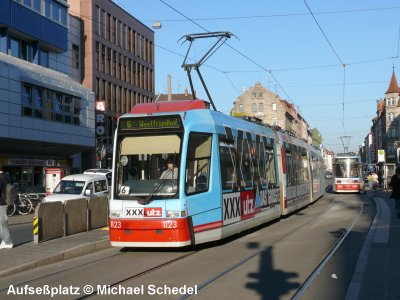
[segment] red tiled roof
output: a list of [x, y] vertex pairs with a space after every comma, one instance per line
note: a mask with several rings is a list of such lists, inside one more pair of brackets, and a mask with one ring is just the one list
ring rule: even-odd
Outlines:
[[400, 89], [399, 89], [396, 77], [394, 70], [393, 71], [389, 87], [387, 91], [386, 90], [386, 94], [391, 93], [400, 93]]

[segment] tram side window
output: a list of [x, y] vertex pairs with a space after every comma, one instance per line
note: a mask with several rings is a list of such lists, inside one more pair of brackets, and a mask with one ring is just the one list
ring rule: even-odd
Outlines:
[[185, 188], [186, 194], [191, 194], [204, 192], [209, 189], [210, 170], [211, 154], [211, 135], [198, 133], [191, 133], [189, 139], [187, 156], [186, 171]]
[[302, 156], [301, 167], [301, 168], [303, 175], [302, 182], [300, 183], [305, 183], [309, 181], [309, 174], [308, 161], [307, 152], [305, 148], [300, 148]]
[[226, 190], [228, 189], [233, 190], [237, 188], [237, 178], [235, 162], [236, 156], [236, 151], [233, 145], [224, 142], [220, 142], [219, 148], [220, 156], [220, 167], [221, 175], [222, 189]]
[[[264, 145], [262, 141], [261, 143], [257, 145], [259, 148], [259, 153], [257, 157], [257, 162], [259, 173], [259, 178], [261, 186], [265, 188], [267, 184], [267, 179], [268, 175], [266, 174], [266, 170], [268, 170], [268, 166], [267, 165], [268, 161], [268, 157], [267, 154], [264, 154]], [[266, 161], [267, 159], [267, 163]]]
[[294, 172], [296, 167], [292, 161], [292, 156], [290, 144], [286, 143], [285, 144], [285, 156], [286, 176], [286, 185], [289, 186], [294, 185], [295, 183], [295, 172]]
[[253, 177], [252, 164], [249, 147], [250, 149], [250, 146], [248, 140], [243, 139], [243, 144], [240, 162], [241, 162], [243, 179], [242, 184], [242, 186], [247, 187], [252, 187], [253, 185]]
[[275, 164], [275, 160], [273, 148], [269, 146], [267, 146], [265, 152], [266, 157], [267, 169], [268, 187], [271, 188], [275, 188], [277, 185], [277, 180]]

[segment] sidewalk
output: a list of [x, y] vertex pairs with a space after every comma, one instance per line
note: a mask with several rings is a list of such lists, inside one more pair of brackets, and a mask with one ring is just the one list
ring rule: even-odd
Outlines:
[[[17, 245], [12, 249], [0, 249], [0, 277], [11, 275], [45, 265], [99, 251], [110, 247], [107, 227], [86, 232], [76, 234], [36, 244], [29, 242], [21, 245]], [[9, 218], [9, 223], [10, 227], [19, 224], [33, 223], [33, 215], [27, 216], [17, 216]]]
[[376, 204], [376, 214], [367, 237], [361, 250], [352, 281], [347, 292], [346, 300], [365, 299], [365, 300], [386, 299], [400, 299], [400, 220], [396, 213], [393, 199], [390, 199], [391, 191], [378, 190], [373, 193], [366, 192], [368, 197]]

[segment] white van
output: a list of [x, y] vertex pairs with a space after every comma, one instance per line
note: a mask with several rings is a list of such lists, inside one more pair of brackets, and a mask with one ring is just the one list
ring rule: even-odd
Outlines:
[[89, 169], [85, 171], [84, 170], [83, 174], [100, 175], [105, 175], [107, 178], [109, 186], [111, 186], [112, 172], [112, 170], [110, 169]]
[[59, 201], [63, 202], [67, 200], [77, 199], [84, 198], [89, 198], [101, 196], [109, 196], [109, 187], [107, 181], [107, 177], [103, 175], [77, 174], [73, 175], [65, 176], [59, 183], [54, 190], [52, 194], [44, 198], [43, 202], [52, 202]]

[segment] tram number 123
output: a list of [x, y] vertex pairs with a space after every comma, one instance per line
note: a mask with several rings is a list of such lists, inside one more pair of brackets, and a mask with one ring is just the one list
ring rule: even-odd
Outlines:
[[120, 221], [110, 221], [110, 227], [112, 228], [119, 229], [123, 226], [122, 225]]
[[162, 221], [163, 227], [163, 228], [168, 229], [176, 229], [178, 226], [176, 221], [170, 220], [165, 220], [167, 221]]
[[[178, 228], [178, 224], [176, 221], [170, 220], [165, 220], [167, 221], [162, 221], [162, 227], [165, 229], [174, 229]], [[110, 228], [117, 229], [121, 229], [122, 227], [122, 223], [119, 221], [110, 221]]]

